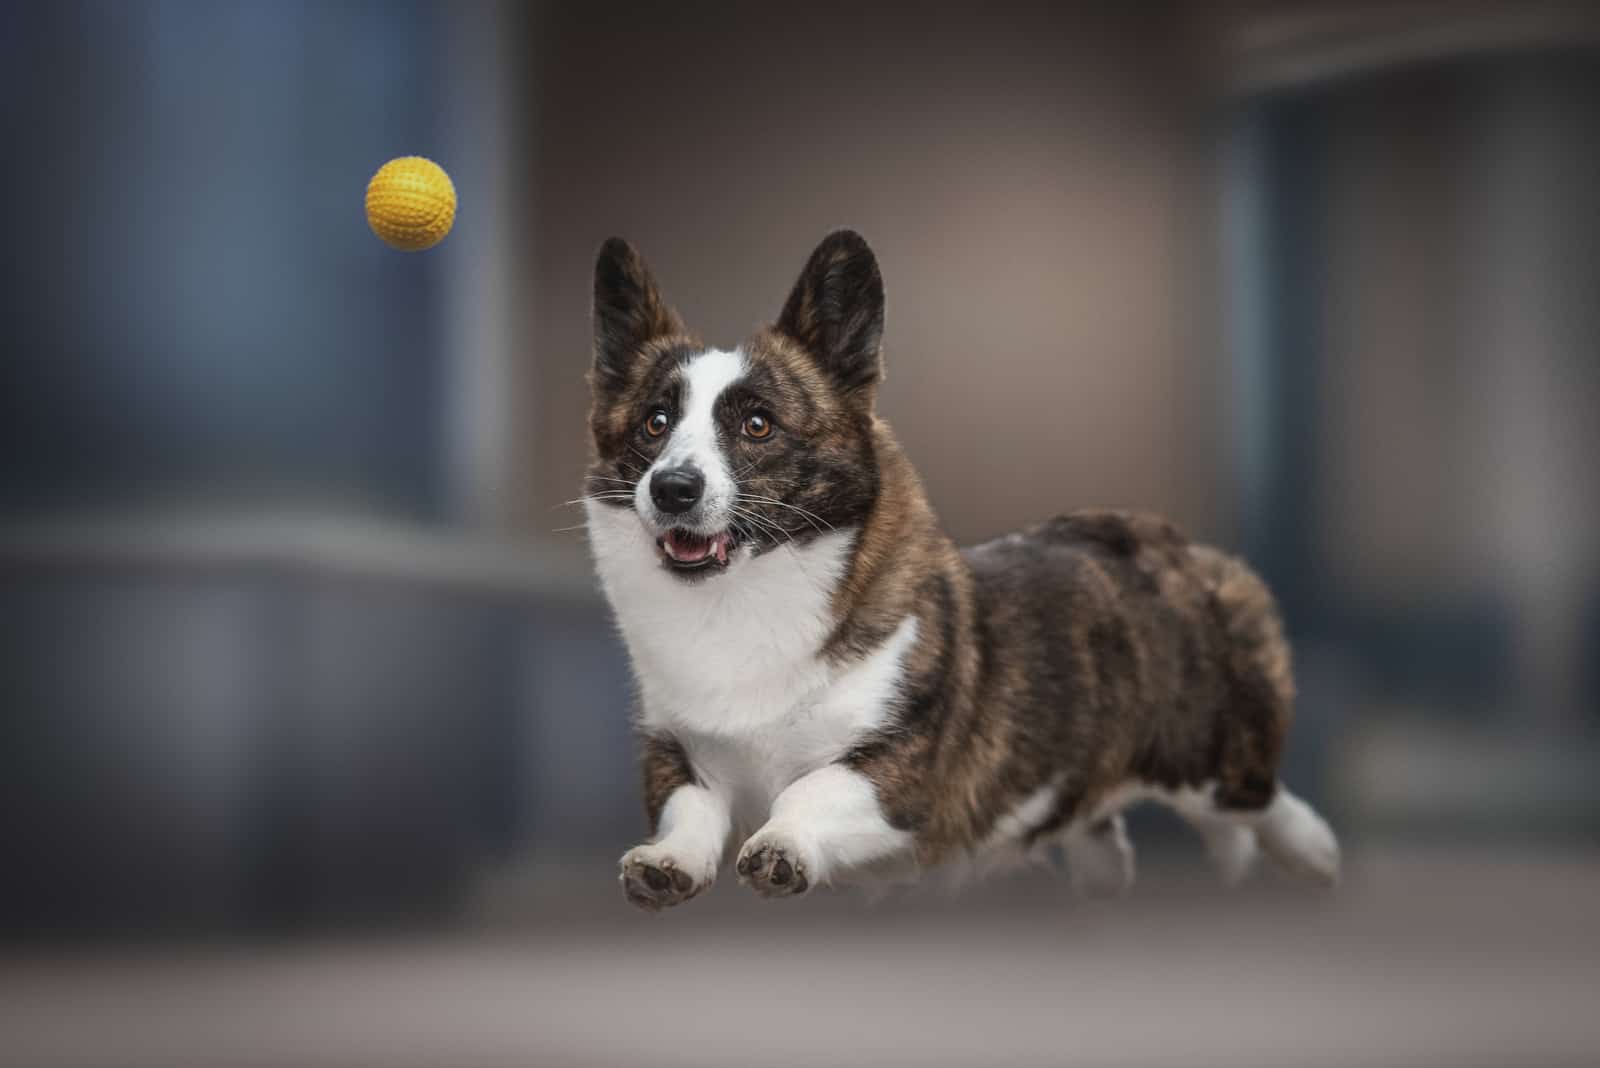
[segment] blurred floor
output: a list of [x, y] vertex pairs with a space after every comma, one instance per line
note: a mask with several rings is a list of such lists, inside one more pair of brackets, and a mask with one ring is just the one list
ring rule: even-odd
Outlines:
[[1333, 1066], [1338, 1065], [1571, 1066], [1600, 1064], [1600, 932], [1591, 915], [1600, 895], [1600, 858], [1432, 850], [1390, 850], [1354, 856], [1344, 888], [1330, 896], [1270, 883], [1228, 896], [1200, 883], [1195, 866], [1157, 866], [1125, 902], [1078, 904], [1058, 878], [1031, 874], [951, 900], [918, 896], [873, 905], [839, 894], [793, 903], [759, 903], [729, 883], [679, 913], [650, 918], [624, 908], [604, 859], [570, 870], [571, 881], [545, 876], [515, 910], [498, 901], [494, 919], [452, 936], [143, 954], [37, 955], [0, 965], [0, 1033], [6, 1065], [243, 1066], [711, 1065], [738, 1064]]

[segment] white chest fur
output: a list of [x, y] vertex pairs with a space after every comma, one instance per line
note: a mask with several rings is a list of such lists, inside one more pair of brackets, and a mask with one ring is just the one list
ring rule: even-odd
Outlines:
[[661, 569], [648, 535], [631, 510], [589, 504], [589, 531], [599, 573], [633, 663], [642, 696], [641, 720], [646, 727], [671, 731], [686, 748], [698, 775], [730, 801], [739, 823], [762, 820], [773, 799], [797, 778], [838, 758], [866, 733], [883, 725], [897, 695], [904, 657], [916, 639], [917, 621], [909, 616], [880, 648], [854, 664], [832, 665], [817, 656], [833, 625], [831, 595], [847, 567], [854, 531], [832, 532], [801, 548], [782, 547], [751, 559], [741, 551], [726, 574], [690, 585]]

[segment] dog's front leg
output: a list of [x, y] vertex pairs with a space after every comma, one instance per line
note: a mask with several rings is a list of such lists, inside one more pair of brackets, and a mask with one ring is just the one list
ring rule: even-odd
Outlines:
[[628, 899], [638, 907], [653, 911], [683, 903], [713, 884], [731, 831], [731, 813], [726, 795], [698, 779], [682, 746], [670, 737], [647, 737], [643, 762], [646, 807], [655, 833], [651, 841], [629, 850], [621, 859], [620, 880]]
[[732, 824], [727, 803], [719, 794], [704, 786], [690, 784], [675, 789], [661, 811], [658, 833], [652, 841], [635, 847], [622, 856], [620, 878], [627, 898], [634, 904], [651, 912], [683, 903], [713, 884]]
[[736, 865], [741, 880], [765, 897], [795, 896], [814, 886], [827, 883], [843, 872], [908, 852], [912, 846], [911, 833], [893, 828], [883, 814], [873, 782], [864, 775], [837, 763], [804, 775], [782, 792], [773, 803], [770, 820], [742, 846]]

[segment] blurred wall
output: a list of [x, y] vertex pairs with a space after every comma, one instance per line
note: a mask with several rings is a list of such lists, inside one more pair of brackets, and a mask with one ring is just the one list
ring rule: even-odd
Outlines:
[[385, 5], [70, 2], [0, 6], [0, 134], [8, 148], [0, 190], [10, 215], [0, 270], [5, 345], [0, 375], [0, 517], [23, 512], [165, 507], [320, 507], [410, 518], [437, 518], [445, 509], [443, 442], [440, 284], [453, 256], [399, 257], [371, 237], [360, 209], [366, 180], [383, 160], [406, 151], [433, 152], [441, 142], [444, 14], [427, 0]]
[[[573, 770], [603, 759], [629, 766], [625, 694], [616, 650], [578, 553], [501, 552], [459, 528], [496, 528], [503, 494], [503, 429], [516, 417], [510, 300], [517, 272], [517, 191], [507, 179], [522, 142], [504, 47], [518, 36], [508, 4], [72, 0], [0, 6], [0, 134], [8, 148], [0, 198], [11, 210], [0, 269], [0, 771], [0, 936], [95, 930], [230, 930], [447, 912], [484, 858], [633, 821], [638, 809], [631, 771], [618, 785]], [[385, 159], [412, 152], [438, 158], [454, 176], [461, 201], [451, 239], [426, 255], [400, 255], [370, 234], [361, 209], [366, 180]], [[576, 679], [607, 718], [572, 719]], [[556, 816], [552, 797], [576, 798], [583, 811]]]
[[889, 300], [883, 409], [908, 448], [953, 534], [972, 540], [1078, 505], [1156, 508], [1203, 532], [1218, 525], [1215, 351], [1192, 319], [1183, 277], [1203, 279], [1204, 171], [1196, 153], [1185, 24], [1174, 5], [820, 5], [759, 16], [737, 5], [554, 5], [536, 29], [537, 158], [534, 162], [537, 321], [531, 324], [538, 396], [523, 448], [533, 486], [529, 528], [550, 529], [550, 507], [570, 497], [584, 466], [589, 289], [594, 251], [607, 236], [621, 233], [641, 248], [687, 321], [707, 342], [729, 346], [775, 315], [812, 247], [829, 230], [846, 224], [864, 232], [881, 257]]
[[1442, 65], [1380, 79], [1332, 94], [1327, 111], [1329, 252], [1323, 395], [1322, 547], [1329, 581], [1395, 615], [1429, 603], [1458, 609], [1465, 600], [1493, 604], [1512, 623], [1511, 674], [1528, 697], [1522, 714], [1556, 722], [1582, 714], [1585, 612], [1600, 594], [1600, 483], [1592, 471], [1600, 440], [1592, 399], [1600, 395], [1600, 363], [1593, 358], [1600, 317], [1593, 286], [1600, 245], [1600, 79], [1592, 53], [1558, 53]]
[[[1458, 581], [1461, 573], [1514, 565], [1519, 546], [1550, 563], [1571, 558], [1583, 568], [1600, 563], [1600, 493], [1587, 461], [1600, 447], [1590, 405], [1597, 367], [1587, 346], [1599, 321], [1588, 272], [1600, 233], [1594, 201], [1600, 184], [1600, 78], [1590, 57], [1580, 55], [1450, 66], [1386, 79], [1337, 95], [1328, 114], [1330, 235], [1327, 406], [1361, 433], [1330, 434], [1327, 549], [1342, 578], [1372, 587], [1396, 583], [1423, 590]], [[1461, 534], [1441, 539], [1441, 527]]]
[[1600, 11], [1590, 4], [1268, 4], [1228, 29], [1220, 46], [1232, 103], [1226, 188], [1231, 370], [1238, 420], [1241, 543], [1275, 588], [1295, 636], [1302, 709], [1324, 732], [1323, 764], [1343, 815], [1367, 828], [1591, 835], [1596, 807], [1591, 775], [1600, 643], [1600, 499], [1590, 466], [1600, 444], [1591, 399], [1600, 385], [1594, 276], [1600, 263]]

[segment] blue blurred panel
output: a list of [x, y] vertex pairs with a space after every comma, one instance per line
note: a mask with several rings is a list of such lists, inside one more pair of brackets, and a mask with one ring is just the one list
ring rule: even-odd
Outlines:
[[1582, 631], [1582, 647], [1584, 651], [1584, 663], [1587, 669], [1582, 691], [1586, 696], [1589, 713], [1589, 724], [1591, 728], [1600, 728], [1600, 589], [1595, 589], [1589, 595]]
[[629, 728], [627, 673], [606, 617], [597, 604], [283, 563], [204, 566], [100, 563], [0, 570], [0, 831], [0, 941], [75, 933], [249, 932], [436, 922], [455, 917], [480, 865], [548, 849], [619, 851], [644, 832]]
[[1319, 421], [1318, 394], [1324, 264], [1320, 256], [1325, 242], [1326, 101], [1316, 93], [1295, 92], [1255, 101], [1236, 115], [1229, 175], [1230, 267], [1236, 305], [1234, 368], [1237, 476], [1240, 487], [1240, 537], [1245, 554], [1261, 572], [1279, 600], [1291, 633], [1300, 638], [1319, 630], [1319, 562], [1315, 549]]
[[13, 936], [69, 929], [154, 928], [222, 929], [237, 926], [248, 915], [251, 862], [250, 798], [256, 787], [257, 745], [276, 672], [264, 654], [272, 594], [259, 583], [161, 582], [92, 570], [34, 579], [7, 572], [0, 586], [8, 611], [0, 620], [0, 740], [1, 856], [10, 875], [0, 896], [0, 932]]
[[1514, 619], [1509, 605], [1488, 594], [1465, 595], [1406, 604], [1369, 604], [1347, 599], [1334, 601], [1327, 610], [1336, 620], [1332, 627], [1349, 651], [1360, 658], [1366, 682], [1389, 700], [1447, 709], [1462, 717], [1486, 717], [1513, 706], [1517, 697]]
[[0, 118], [7, 151], [3, 191], [11, 210], [0, 324], [0, 508], [246, 499], [331, 504], [387, 514], [430, 516], [439, 511], [439, 268], [438, 258], [390, 252], [366, 228], [361, 202], [367, 177], [392, 155], [436, 152], [440, 122], [440, 13], [427, 3], [74, 3], [7, 6], [0, 38], [0, 87], [11, 104]]

